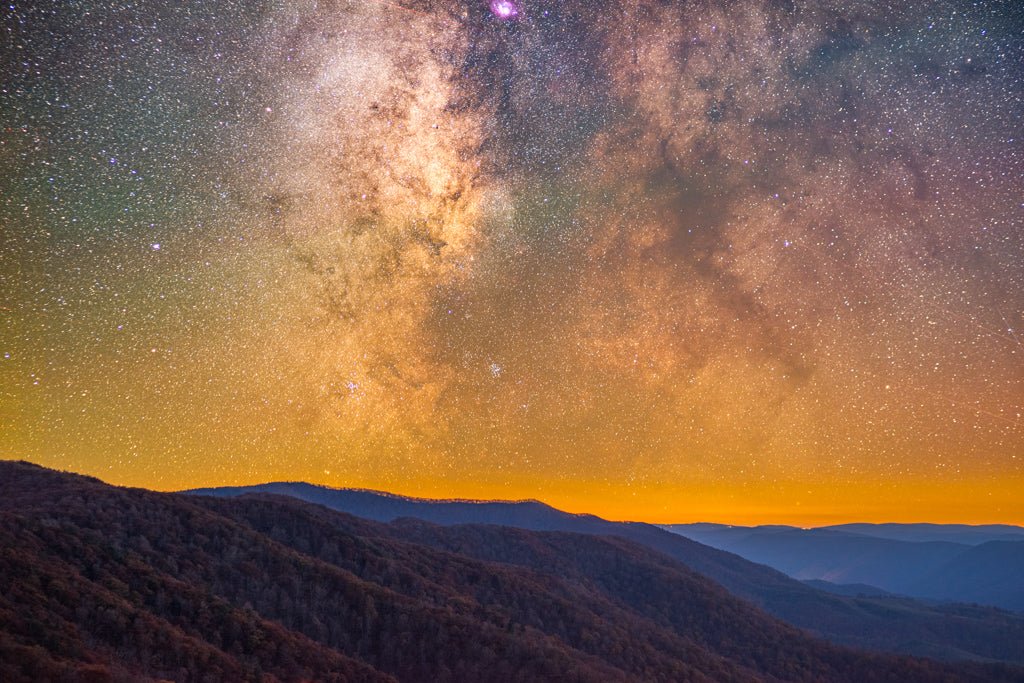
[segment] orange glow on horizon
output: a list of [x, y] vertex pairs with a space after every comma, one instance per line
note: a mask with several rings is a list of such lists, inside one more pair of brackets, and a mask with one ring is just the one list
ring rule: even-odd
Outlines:
[[[1024, 501], [1018, 493], [1024, 489], [1024, 477], [993, 482], [979, 481], [931, 482], [847, 482], [840, 486], [825, 483], [785, 482], [730, 486], [722, 484], [686, 488], [652, 487], [623, 488], [604, 482], [531, 482], [521, 478], [505, 482], [478, 480], [390, 483], [370, 478], [353, 482], [337, 474], [308, 472], [304, 474], [282, 472], [255, 479], [242, 475], [183, 475], [155, 484], [144, 475], [133, 476], [99, 470], [76, 472], [96, 477], [110, 484], [172, 492], [196, 488], [252, 485], [277, 481], [300, 481], [335, 488], [363, 489], [434, 500], [537, 500], [567, 513], [592, 514], [613, 521], [637, 521], [663, 525], [708, 522], [744, 526], [782, 524], [805, 528], [857, 522], [874, 523], [997, 524], [1024, 525]], [[42, 466], [60, 468], [40, 460]]]

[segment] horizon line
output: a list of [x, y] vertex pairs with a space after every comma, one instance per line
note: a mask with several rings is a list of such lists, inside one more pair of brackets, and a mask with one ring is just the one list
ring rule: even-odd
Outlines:
[[616, 519], [588, 511], [576, 512], [562, 508], [538, 498], [478, 498], [448, 497], [434, 498], [412, 495], [368, 487], [348, 486], [335, 486], [298, 479], [294, 480], [279, 479], [249, 484], [227, 484], [215, 486], [203, 486], [181, 489], [161, 489], [142, 486], [111, 483], [95, 475], [39, 464], [23, 458], [0, 458], [0, 463], [20, 463], [55, 472], [94, 479], [106, 485], [119, 488], [140, 489], [158, 493], [179, 494], [193, 494], [220, 489], [251, 488], [270, 485], [299, 484], [328, 490], [364, 493], [408, 501], [430, 503], [495, 504], [517, 504], [532, 503], [542, 505], [567, 515], [595, 517], [610, 522], [647, 524], [658, 527], [667, 527], [703, 524], [737, 528], [782, 527], [804, 530], [825, 529], [857, 524], [876, 526], [893, 525], [902, 526], [917, 525], [975, 527], [973, 528], [999, 526], [1024, 530], [1024, 523], [1000, 522], [945, 522], [923, 521], [893, 521], [875, 522], [854, 520], [827, 524], [813, 524], [805, 525], [781, 522], [766, 522], [755, 524], [746, 524], [710, 521], [706, 518], [689, 521], [655, 522], [632, 518]]

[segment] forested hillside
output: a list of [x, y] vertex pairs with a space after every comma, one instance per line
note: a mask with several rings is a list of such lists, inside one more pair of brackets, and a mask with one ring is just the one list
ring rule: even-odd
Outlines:
[[0, 674], [2, 681], [78, 680], [329, 681], [957, 681], [1022, 680], [1022, 671], [1002, 665], [956, 664], [861, 653], [820, 642], [767, 615], [674, 560], [625, 540], [566, 533], [540, 533], [490, 526], [436, 527], [419, 522], [378, 523], [281, 497], [206, 498], [111, 487], [93, 479], [54, 472], [22, 463], [0, 463]]

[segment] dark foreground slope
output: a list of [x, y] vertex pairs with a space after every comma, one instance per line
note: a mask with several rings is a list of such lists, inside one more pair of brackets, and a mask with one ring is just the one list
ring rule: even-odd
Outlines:
[[99, 680], [632, 681], [1024, 681], [1022, 671], [1000, 665], [950, 664], [855, 652], [817, 641], [763, 613], [675, 561], [622, 539], [477, 526], [444, 529], [420, 522], [376, 523], [282, 497], [205, 498], [116, 488], [88, 478], [56, 473], [23, 463], [0, 463], [0, 670], [0, 681]]
[[407, 498], [374, 491], [335, 489], [307, 484], [282, 482], [257, 486], [208, 489], [193, 492], [226, 497], [255, 493], [270, 493], [294, 497], [345, 512], [382, 521], [411, 517], [443, 525], [466, 524], [497, 524], [546, 531], [562, 531], [623, 537], [664, 554], [717, 581], [734, 594], [743, 597], [781, 619], [840, 644], [877, 650], [952, 660], [967, 659], [1024, 662], [1024, 617], [993, 608], [963, 605], [936, 606], [901, 597], [862, 597], [838, 595], [814, 588], [769, 567], [743, 559], [735, 554], [718, 550], [649, 524], [612, 522], [590, 515], [567, 514], [536, 501], [510, 502], [437, 501]]

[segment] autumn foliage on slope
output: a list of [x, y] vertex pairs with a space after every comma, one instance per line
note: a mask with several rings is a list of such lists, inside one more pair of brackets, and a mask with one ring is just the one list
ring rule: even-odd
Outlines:
[[286, 498], [254, 497], [226, 500], [116, 488], [85, 477], [61, 474], [23, 463], [0, 464], [0, 680], [391, 681], [905, 681], [1020, 680], [1020, 671], [1004, 667], [939, 664], [923, 660], [858, 653], [822, 643], [768, 616], [675, 561], [621, 539], [476, 526], [443, 529], [419, 522], [375, 523]]

